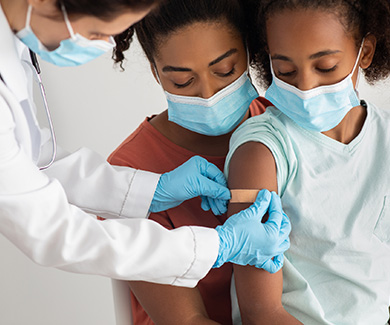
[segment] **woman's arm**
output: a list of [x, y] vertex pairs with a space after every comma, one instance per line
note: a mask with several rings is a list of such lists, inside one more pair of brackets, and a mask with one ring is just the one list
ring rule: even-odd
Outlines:
[[[282, 271], [272, 274], [264, 270], [249, 266], [242, 266], [234, 265], [234, 270], [235, 282], [239, 305], [243, 324], [299, 324], [301, 323], [285, 311], [282, 305], [281, 300], [283, 284]], [[272, 154], [266, 146], [260, 143], [252, 142], [248, 142], [239, 147], [235, 152], [230, 161], [228, 183], [230, 189], [266, 189], [277, 192], [277, 178], [275, 161]], [[229, 203], [228, 214], [230, 216], [250, 206], [250, 203]], [[267, 218], [266, 214], [263, 219]]]
[[197, 288], [174, 287], [169, 285], [163, 285], [137, 281], [129, 282], [130, 288], [147, 313], [155, 324], [162, 324], [179, 325], [184, 324], [188, 325], [217, 324], [217, 323], [209, 319], [201, 296]]

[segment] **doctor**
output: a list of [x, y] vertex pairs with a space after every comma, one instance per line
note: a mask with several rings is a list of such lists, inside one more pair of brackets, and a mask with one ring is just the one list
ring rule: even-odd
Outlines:
[[[231, 217], [225, 224], [214, 229], [198, 227], [184, 227], [170, 231], [147, 219], [148, 212], [166, 210], [196, 196], [202, 196], [204, 209], [212, 209], [216, 214], [225, 212], [230, 195], [222, 175], [215, 166], [197, 156], [171, 172], [161, 175], [126, 168], [112, 167], [96, 154], [86, 149], [68, 155], [60, 151], [54, 164], [42, 171], [44, 165], [54, 156], [48, 131], [39, 128], [32, 99], [32, 78], [35, 72], [29, 49], [36, 52], [41, 58], [59, 66], [72, 66], [82, 64], [113, 48], [114, 44], [111, 36], [121, 32], [145, 16], [158, 1], [145, 0], [0, 0], [0, 232], [37, 263], [73, 272], [103, 275], [118, 279], [147, 281], [193, 287], [213, 266], [217, 267], [226, 262], [262, 267], [273, 273], [282, 266], [282, 259], [273, 257], [282, 254], [289, 246], [290, 223], [283, 215], [278, 196], [262, 191], [252, 207]], [[122, 218], [100, 222], [90, 213], [110, 218]], [[268, 210], [269, 220], [264, 225], [259, 221]]]

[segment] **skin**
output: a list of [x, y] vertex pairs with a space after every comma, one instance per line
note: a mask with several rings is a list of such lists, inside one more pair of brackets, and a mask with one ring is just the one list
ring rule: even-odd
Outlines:
[[[358, 55], [355, 39], [351, 33], [347, 33], [340, 21], [335, 15], [323, 11], [295, 9], [282, 11], [271, 16], [266, 22], [268, 46], [275, 74], [284, 81], [302, 90], [308, 90], [320, 86], [336, 83], [344, 79], [352, 70]], [[252, 267], [234, 266], [236, 285], [240, 309], [244, 324], [299, 324], [299, 322], [285, 311], [281, 305], [282, 285], [282, 277], [281, 272], [272, 275], [263, 270], [258, 270]], [[231, 189], [266, 189], [277, 191], [277, 179], [275, 161], [270, 151], [261, 143], [248, 142], [237, 149], [233, 156], [230, 164], [228, 184]], [[366, 117], [366, 110], [361, 106], [357, 106], [349, 112], [339, 125], [323, 134], [337, 141], [346, 144], [353, 140], [359, 133]], [[367, 68], [371, 63], [375, 48], [375, 37], [369, 34], [365, 39], [361, 56], [358, 63], [361, 68]], [[247, 207], [247, 205], [229, 204], [228, 215], [231, 215]], [[353, 76], [353, 81], [356, 85], [357, 70]]]
[[[199, 22], [186, 27], [175, 33], [162, 42], [155, 59], [158, 76], [163, 88], [170, 93], [185, 96], [192, 96], [208, 98], [235, 81], [247, 68], [247, 60], [245, 47], [239, 33], [231, 30], [230, 26], [223, 22], [215, 23], [205, 23]], [[167, 120], [169, 114], [165, 111], [151, 121], [152, 125], [172, 142], [197, 154], [212, 156], [226, 156], [228, 149], [228, 142], [233, 131], [225, 135], [212, 137], [195, 133]], [[152, 71], [157, 81], [156, 70], [152, 64]], [[250, 116], [248, 112], [244, 119]]]
[[[207, 99], [237, 79], [247, 68], [247, 60], [246, 51], [240, 34], [231, 30], [230, 26], [223, 22], [217, 23], [196, 23], [177, 31], [162, 42], [155, 60], [158, 75], [164, 89], [171, 93], [187, 96], [198, 96]], [[142, 282], [129, 282], [130, 287], [138, 300], [155, 323], [160, 324], [217, 324], [209, 319], [201, 296], [197, 288], [190, 289]], [[167, 120], [169, 119], [166, 111], [152, 119], [150, 123], [171, 141], [197, 154], [216, 156], [226, 156], [228, 149], [228, 144], [231, 134], [216, 137], [206, 136], [187, 130]], [[177, 72], [178, 68], [187, 70]], [[155, 73], [154, 65], [151, 70]]]
[[[16, 33], [25, 27], [27, 9], [29, 4], [33, 6], [31, 21], [31, 28], [39, 39], [48, 50], [54, 50], [59, 46], [61, 41], [70, 37], [68, 30], [65, 23], [62, 11], [57, 9], [55, 0], [0, 0], [0, 3], [10, 25], [12, 30]], [[148, 13], [150, 9], [139, 11], [128, 10], [108, 21], [91, 16], [68, 16], [74, 31], [89, 39], [108, 41], [109, 37], [120, 33], [141, 19]]]

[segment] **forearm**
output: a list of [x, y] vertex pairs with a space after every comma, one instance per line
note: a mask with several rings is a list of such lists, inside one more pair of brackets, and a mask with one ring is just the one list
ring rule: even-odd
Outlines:
[[263, 311], [263, 310], [256, 313], [245, 314], [245, 315], [241, 314], [242, 320], [242, 325], [262, 325], [260, 324], [269, 325], [285, 325], [289, 324], [293, 325], [298, 324], [303, 324], [296, 319], [296, 318], [291, 315], [281, 306], [274, 306], [276, 307], [272, 310]]
[[83, 148], [74, 153], [56, 161], [45, 173], [51, 178], [59, 180], [67, 195], [69, 202], [81, 208], [85, 211], [104, 217], [108, 218], [112, 217], [143, 218], [147, 217], [149, 209], [160, 175], [158, 174], [146, 172], [128, 167], [112, 166], [100, 156], [89, 149]]
[[202, 298], [198, 289], [192, 288], [175, 287], [168, 285], [163, 285], [137, 281], [133, 281], [129, 283], [130, 288], [138, 301], [155, 324], [168, 324], [177, 325], [186, 324], [190, 325], [207, 324], [218, 324], [209, 319]]
[[240, 310], [243, 324], [301, 324], [283, 308], [281, 301], [282, 287], [282, 270], [275, 274], [271, 274], [264, 270], [260, 270], [253, 267], [235, 266], [234, 271], [235, 281]]

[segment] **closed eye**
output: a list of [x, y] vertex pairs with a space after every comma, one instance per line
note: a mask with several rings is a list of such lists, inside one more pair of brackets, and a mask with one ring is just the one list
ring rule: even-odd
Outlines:
[[175, 87], [178, 88], [184, 88], [188, 86], [192, 83], [193, 79], [192, 77], [191, 79], [190, 79], [186, 82], [181, 84], [175, 83], [174, 84]]
[[226, 73], [216, 73], [218, 76], [223, 77], [228, 77], [232, 75], [236, 72], [235, 68], [233, 66], [233, 69]]
[[337, 65], [334, 66], [328, 69], [325, 69], [317, 68], [317, 70], [323, 73], [326, 73], [335, 71], [337, 67]]
[[277, 72], [278, 76], [282, 76], [286, 77], [291, 76], [297, 71], [295, 70], [288, 72], [283, 72], [283, 73], [279, 71]]

